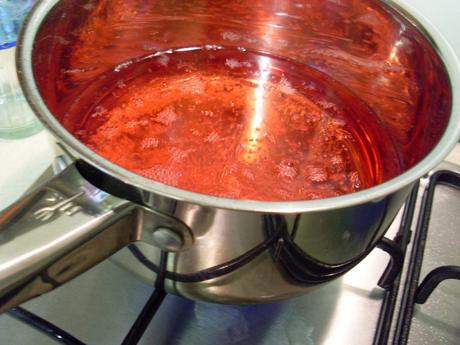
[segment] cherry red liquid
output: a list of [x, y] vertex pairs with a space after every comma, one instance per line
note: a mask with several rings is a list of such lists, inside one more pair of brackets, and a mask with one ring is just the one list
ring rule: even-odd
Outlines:
[[[156, 181], [195, 192], [230, 198], [257, 200], [299, 200], [325, 198], [353, 192], [378, 184], [401, 172], [400, 161], [386, 128], [363, 102], [344, 87], [320, 72], [292, 61], [244, 49], [208, 46], [186, 48], [162, 52], [125, 62], [102, 76], [80, 96], [73, 109], [86, 109], [87, 115], [78, 127], [70, 128], [78, 138], [104, 157], [125, 168]], [[95, 89], [103, 91], [94, 102]]]
[[[451, 86], [443, 63], [430, 42], [412, 24], [384, 2], [375, 0], [307, 1], [302, 2], [253, 0], [229, 1], [62, 0], [47, 15], [35, 38], [32, 63], [36, 84], [47, 106], [61, 124], [104, 156], [126, 168], [165, 183], [208, 194], [259, 200], [291, 200], [319, 198], [352, 192], [386, 181], [422, 161], [433, 149], [446, 130], [452, 106]], [[206, 43], [233, 48], [205, 47]], [[194, 50], [176, 48], [197, 46]], [[235, 47], [246, 47], [246, 52]]]

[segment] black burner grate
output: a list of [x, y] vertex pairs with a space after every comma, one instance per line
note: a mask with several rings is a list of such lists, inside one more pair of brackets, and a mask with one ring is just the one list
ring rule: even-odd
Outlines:
[[45, 334], [57, 342], [66, 345], [86, 345], [76, 338], [65, 331], [61, 329], [55, 325], [36, 315], [28, 311], [21, 307], [12, 308], [8, 313], [15, 318], [26, 323]]
[[[388, 341], [393, 317], [397, 301], [398, 292], [401, 280], [403, 262], [401, 262], [400, 270], [391, 284], [384, 286], [378, 285], [385, 289], [385, 291], [373, 343], [375, 345], [387, 345]], [[399, 248], [403, 256], [405, 256], [411, 235], [411, 226], [414, 216], [417, 199], [419, 184], [417, 183], [414, 187], [405, 205], [399, 229], [395, 237], [394, 242]]]
[[413, 247], [410, 258], [408, 270], [402, 296], [401, 309], [397, 320], [395, 334], [393, 342], [394, 345], [403, 345], [407, 344], [414, 311], [414, 307], [416, 303], [424, 303], [437, 285], [442, 281], [446, 279], [460, 279], [460, 267], [456, 266], [450, 266], [440, 267], [430, 272], [420, 286], [418, 286], [428, 232], [429, 224], [432, 212], [434, 194], [437, 185], [445, 185], [460, 190], [460, 175], [454, 172], [445, 170], [440, 170], [432, 175], [426, 188], [423, 195], [415, 233]]

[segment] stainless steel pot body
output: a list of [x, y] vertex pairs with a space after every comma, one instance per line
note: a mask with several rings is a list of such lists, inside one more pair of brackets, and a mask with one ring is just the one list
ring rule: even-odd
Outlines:
[[[379, 241], [403, 204], [414, 182], [441, 161], [457, 141], [460, 133], [460, 114], [457, 99], [433, 89], [427, 102], [434, 104], [425, 115], [426, 128], [418, 141], [404, 140], [404, 133], [394, 134], [404, 151], [408, 170], [390, 181], [360, 192], [330, 199], [289, 202], [262, 202], [219, 198], [186, 191], [153, 182], [119, 167], [99, 156], [73, 137], [64, 127], [56, 106], [59, 93], [55, 81], [62, 68], [60, 57], [67, 57], [66, 48], [77, 35], [73, 25], [110, 2], [87, 1], [76, 4], [72, 1], [45, 0], [37, 4], [25, 25], [18, 49], [19, 76], [29, 102], [72, 161], [55, 179], [31, 193], [0, 215], [0, 302], [4, 310], [56, 287], [124, 248], [123, 265], [138, 272], [136, 265], [144, 265], [143, 276], [154, 279], [159, 268], [161, 252], [168, 252], [166, 286], [168, 291], [193, 299], [225, 303], [261, 303], [295, 296], [343, 274], [359, 262]], [[259, 45], [274, 52], [287, 52], [290, 58], [301, 60], [304, 44], [296, 26], [298, 9], [302, 6], [326, 6], [332, 16], [342, 13], [345, 6], [366, 5], [366, 0], [339, 5], [336, 1], [311, 1], [306, 3], [254, 1], [233, 7], [205, 2], [169, 5], [175, 16], [156, 18], [150, 25], [163, 25], [159, 38], [149, 45], [139, 40], [138, 53], [172, 46], [202, 44]], [[427, 30], [436, 47], [435, 62], [426, 56], [418, 67], [429, 68], [434, 77], [445, 78], [444, 66], [450, 74], [450, 91], [455, 92], [460, 84], [458, 77], [459, 64], [451, 48], [431, 25], [416, 15], [408, 18], [416, 25]], [[394, 50], [384, 62], [391, 65], [406, 46], [413, 50], [430, 41], [417, 31], [404, 33], [410, 22], [400, 21], [400, 32], [389, 36]], [[374, 74], [363, 82], [367, 89], [378, 88], [373, 82], [377, 75], [394, 72], [362, 58], [359, 51], [349, 56], [351, 65], [360, 64], [367, 68], [362, 78], [372, 70]], [[114, 66], [134, 56], [125, 56], [114, 53], [87, 71], [80, 65], [83, 78], [93, 78], [92, 72], [107, 65]], [[325, 40], [331, 37], [334, 27], [316, 27]], [[389, 12], [388, 17], [407, 15], [402, 5], [395, 4], [398, 12]], [[388, 11], [387, 4], [370, 1], [371, 6]], [[132, 15], [143, 13], [151, 2], [144, 2]], [[395, 97], [395, 93], [382, 93], [376, 98]], [[100, 50], [113, 49], [114, 44], [107, 47], [94, 43]], [[130, 19], [136, 32], [142, 32], [134, 20]], [[213, 17], [220, 7], [226, 15]], [[337, 45], [346, 44], [347, 40], [339, 37]], [[432, 148], [424, 144], [434, 137]], [[409, 41], [415, 32], [419, 35], [415, 41]], [[379, 20], [371, 16], [361, 22]], [[171, 34], [175, 27], [181, 35]], [[416, 114], [409, 104], [406, 110]], [[398, 85], [389, 85], [393, 92]], [[444, 118], [435, 117], [444, 113]]]

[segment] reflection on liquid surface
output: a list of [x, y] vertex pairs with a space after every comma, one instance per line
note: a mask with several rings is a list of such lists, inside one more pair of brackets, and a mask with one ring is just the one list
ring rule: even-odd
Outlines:
[[[78, 8], [71, 1], [63, 0], [69, 10], [81, 12], [82, 22], [67, 22], [65, 16], [50, 17], [57, 25], [41, 32], [37, 41], [35, 66], [38, 83], [49, 106], [66, 127], [101, 154], [124, 167], [161, 182], [204, 193], [228, 197], [261, 200], [294, 200], [320, 198], [352, 192], [385, 181], [415, 164], [429, 152], [440, 137], [446, 125], [451, 105], [449, 83], [442, 64], [427, 40], [406, 20], [380, 2], [368, 0], [277, 2], [253, 1], [227, 2], [191, 1], [183, 4], [167, 1], [122, 1], [88, 0]], [[46, 30], [64, 32], [57, 37]], [[45, 58], [51, 49], [54, 55], [51, 60]]]

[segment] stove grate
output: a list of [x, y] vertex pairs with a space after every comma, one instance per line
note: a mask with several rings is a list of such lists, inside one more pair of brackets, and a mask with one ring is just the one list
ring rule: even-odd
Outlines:
[[21, 307], [17, 307], [8, 311], [8, 314], [17, 319], [23, 322], [40, 331], [57, 342], [61, 344], [68, 345], [85, 345], [85, 344], [70, 334], [55, 325], [33, 313]]
[[409, 265], [401, 301], [401, 306], [396, 325], [393, 345], [407, 345], [415, 304], [423, 304], [437, 285], [443, 280], [448, 279], [460, 279], [460, 267], [456, 266], [439, 267], [429, 273], [420, 286], [418, 286], [423, 261], [424, 251], [428, 233], [430, 219], [431, 217], [435, 190], [438, 185], [445, 185], [455, 189], [460, 190], [460, 174], [452, 171], [444, 170], [439, 170], [429, 178], [429, 182], [425, 188], [423, 195], [414, 238], [413, 248], [409, 260]]

